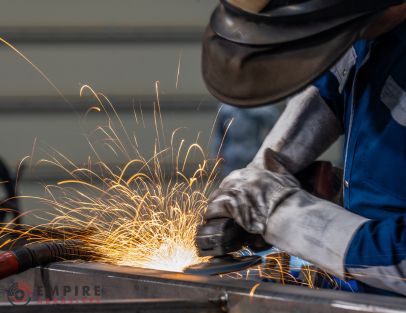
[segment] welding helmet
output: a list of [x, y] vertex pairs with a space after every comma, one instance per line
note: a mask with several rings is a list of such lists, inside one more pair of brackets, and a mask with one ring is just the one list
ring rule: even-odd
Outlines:
[[334, 64], [360, 36], [373, 20], [387, 7], [403, 3], [404, 0], [240, 0], [222, 0], [211, 16], [210, 23], [204, 35], [202, 63], [203, 76], [209, 91], [222, 102], [241, 107], [250, 107], [274, 103], [295, 93], [310, 84]]

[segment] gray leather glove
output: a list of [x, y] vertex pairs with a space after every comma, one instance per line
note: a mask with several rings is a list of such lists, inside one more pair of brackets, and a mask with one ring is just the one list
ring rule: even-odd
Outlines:
[[264, 169], [264, 162], [263, 158], [266, 149], [270, 148], [278, 154], [279, 160], [290, 173], [294, 174], [307, 167], [314, 161], [329, 147], [336, 141], [343, 132], [341, 124], [320, 95], [318, 90], [315, 86], [311, 86], [306, 89], [289, 100], [286, 109], [264, 141], [262, 146], [253, 160], [247, 167]]
[[275, 153], [268, 149], [265, 154], [265, 159], [264, 169], [251, 168], [234, 171], [222, 182], [219, 189], [212, 194], [205, 217], [206, 220], [216, 218], [228, 217], [233, 219], [248, 232], [262, 235], [267, 242], [292, 255], [298, 256], [340, 277], [344, 277], [344, 262], [347, 249], [353, 236], [358, 229], [367, 219], [354, 214], [335, 204], [316, 198], [300, 188], [298, 181], [277, 161]]
[[205, 220], [227, 217], [232, 218], [246, 230], [251, 233], [264, 235], [266, 231], [269, 218], [278, 205], [300, 189], [298, 181], [294, 177], [289, 174], [276, 174], [266, 169], [243, 169], [234, 171], [223, 180], [218, 190], [212, 193], [209, 199], [209, 205], [205, 215]]

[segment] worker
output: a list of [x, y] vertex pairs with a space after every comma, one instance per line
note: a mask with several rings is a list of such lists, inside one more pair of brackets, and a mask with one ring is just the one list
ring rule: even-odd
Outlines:
[[[289, 253], [300, 257], [342, 278], [351, 277], [359, 281], [366, 291], [402, 295], [406, 294], [406, 2], [379, 0], [286, 1], [248, 0], [223, 0], [212, 16], [210, 27], [206, 31], [203, 47], [203, 75], [210, 92], [223, 102], [242, 107], [258, 106], [292, 95], [285, 111], [250, 164], [245, 168], [234, 171], [224, 179], [210, 197], [205, 220], [226, 217], [232, 218], [249, 232], [262, 235], [267, 242]], [[317, 198], [303, 190], [294, 175], [311, 163], [342, 134], [345, 134], [345, 158], [343, 184], [343, 203], [340, 205]]]

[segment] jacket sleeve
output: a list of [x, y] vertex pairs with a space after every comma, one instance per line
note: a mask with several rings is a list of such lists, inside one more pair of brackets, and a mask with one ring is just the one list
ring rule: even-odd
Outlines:
[[406, 296], [406, 215], [404, 214], [396, 217], [383, 220], [371, 220], [364, 224], [357, 232], [353, 238], [347, 251], [346, 260], [346, 270], [356, 279], [370, 286], [394, 292]]

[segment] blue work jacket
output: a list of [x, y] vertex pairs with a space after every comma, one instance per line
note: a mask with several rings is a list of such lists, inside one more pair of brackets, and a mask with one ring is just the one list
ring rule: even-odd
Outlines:
[[[397, 293], [406, 295], [406, 21], [398, 27], [375, 40], [359, 40], [351, 48], [333, 68], [315, 83], [323, 97], [342, 123], [345, 135], [344, 194], [344, 207], [354, 213], [371, 219], [359, 229], [351, 243], [346, 255], [346, 268], [353, 276], [369, 285], [373, 285]], [[373, 291], [369, 287], [363, 286], [364, 291]]]

